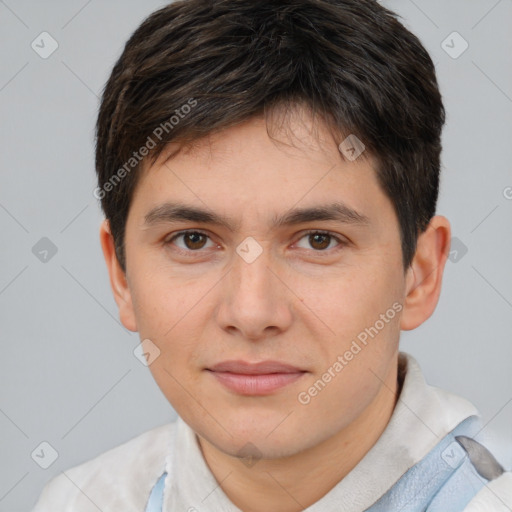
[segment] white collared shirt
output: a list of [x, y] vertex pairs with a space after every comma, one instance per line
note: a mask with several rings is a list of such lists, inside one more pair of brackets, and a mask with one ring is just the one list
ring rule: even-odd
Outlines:
[[[195, 433], [179, 416], [176, 421], [153, 429], [84, 463], [62, 472], [46, 484], [33, 512], [144, 512], [151, 489], [165, 470], [168, 474], [165, 480], [163, 511], [168, 512], [241, 512], [227, 497], [211, 472], [203, 457]], [[400, 352], [399, 369], [405, 375], [400, 396], [389, 423], [376, 443], [350, 473], [318, 501], [304, 510], [308, 512], [361, 512], [376, 502], [410, 468], [424, 457], [447, 434], [465, 419], [478, 413], [470, 402], [448, 392], [426, 384], [419, 365], [412, 356]], [[465, 508], [465, 512], [504, 512], [512, 510], [512, 472], [505, 472], [482, 489]]]

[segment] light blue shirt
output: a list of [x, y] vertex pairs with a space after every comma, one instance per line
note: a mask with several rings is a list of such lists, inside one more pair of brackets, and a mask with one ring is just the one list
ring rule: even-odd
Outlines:
[[[501, 475], [504, 471], [491, 454], [481, 445], [470, 437], [479, 431], [480, 423], [477, 417], [471, 416], [441, 440], [430, 453], [406, 472], [385, 495], [364, 512], [389, 512], [393, 511], [416, 512], [462, 512], [471, 499], [493, 478]], [[163, 512], [163, 494], [167, 472], [164, 472], [152, 489], [145, 512]]]

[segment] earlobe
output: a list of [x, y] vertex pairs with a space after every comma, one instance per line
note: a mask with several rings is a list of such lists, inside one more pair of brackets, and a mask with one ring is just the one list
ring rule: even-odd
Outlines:
[[119, 263], [115, 251], [114, 240], [110, 230], [109, 220], [104, 219], [100, 227], [100, 241], [110, 279], [111, 286], [115, 300], [119, 309], [119, 314], [122, 324], [129, 330], [134, 332], [138, 331], [135, 317], [131, 293], [126, 276]]
[[407, 271], [406, 280], [404, 307], [401, 319], [401, 330], [410, 330], [419, 326], [432, 315], [438, 302], [441, 290], [443, 272], [449, 252], [451, 230], [449, 222], [444, 216], [434, 216], [426, 229], [418, 238], [416, 252], [410, 267]]

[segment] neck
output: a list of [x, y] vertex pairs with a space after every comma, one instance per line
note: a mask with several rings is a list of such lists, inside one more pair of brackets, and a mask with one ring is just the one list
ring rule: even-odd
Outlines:
[[268, 512], [268, 510], [278, 510], [282, 512], [299, 512], [312, 505], [324, 496], [352, 470], [378, 440], [388, 423], [394, 409], [399, 389], [397, 383], [397, 369], [395, 365], [386, 377], [376, 397], [356, 420], [347, 427], [314, 447], [285, 458], [275, 459], [261, 459], [251, 468], [243, 467], [238, 459], [222, 452], [199, 436], [199, 442], [204, 457], [213, 474], [230, 500], [244, 512]]

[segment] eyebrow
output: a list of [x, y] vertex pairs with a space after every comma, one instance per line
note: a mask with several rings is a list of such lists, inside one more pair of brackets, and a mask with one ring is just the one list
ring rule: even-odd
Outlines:
[[[327, 221], [332, 220], [347, 224], [366, 226], [371, 224], [369, 217], [355, 210], [342, 202], [338, 201], [325, 205], [321, 205], [304, 208], [293, 209], [280, 216], [274, 215], [271, 220], [272, 226], [277, 227], [290, 226], [313, 221]], [[166, 202], [151, 209], [145, 216], [143, 227], [148, 228], [159, 223], [169, 223], [179, 221], [187, 221], [222, 226], [233, 232], [241, 225], [224, 216], [195, 206], [173, 202]]]

